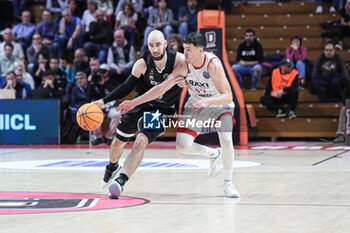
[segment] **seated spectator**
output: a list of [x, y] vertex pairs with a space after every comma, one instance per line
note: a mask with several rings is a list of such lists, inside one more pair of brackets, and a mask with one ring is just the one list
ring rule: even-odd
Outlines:
[[98, 5], [98, 9], [102, 10], [104, 13], [106, 17], [107, 21], [111, 23], [112, 22], [111, 18], [112, 20], [113, 8], [114, 10], [112, 2], [109, 0], [99, 0]]
[[0, 45], [0, 57], [3, 56], [5, 56], [5, 50], [4, 48], [5, 44], [12, 44], [13, 46], [13, 56], [22, 60], [23, 62], [24, 60], [24, 55], [22, 47], [20, 44], [14, 41], [14, 37], [10, 28], [6, 28], [3, 32], [3, 41]]
[[46, 56], [46, 54], [40, 53], [39, 52], [38, 58], [38, 62], [36, 65], [33, 70], [34, 72], [32, 75], [34, 79], [35, 83], [35, 88], [36, 88], [41, 84], [43, 80], [43, 76], [45, 72], [49, 69], [48, 64], [49, 57]]
[[63, 10], [68, 8], [68, 0], [46, 0], [46, 9], [52, 12], [52, 18], [54, 22], [58, 22], [61, 17], [61, 13]]
[[68, 7], [72, 13], [72, 16], [77, 17], [81, 19], [82, 19], [83, 14], [85, 9], [85, 4], [86, 6], [85, 0], [80, 0], [78, 3], [78, 0], [69, 0], [68, 3]]
[[30, 11], [25, 10], [25, 11], [22, 12], [21, 20], [22, 18], [22, 23], [15, 25], [12, 30], [14, 36], [14, 40], [16, 41], [22, 46], [23, 50], [27, 50], [25, 49], [31, 44], [32, 40], [32, 35], [34, 34], [35, 30], [35, 26], [30, 23], [31, 14]]
[[296, 116], [294, 112], [296, 108], [298, 101], [299, 92], [298, 91], [298, 84], [299, 80], [298, 73], [295, 69], [292, 68], [292, 62], [286, 58], [282, 60], [279, 68], [274, 69], [267, 85], [264, 96], [262, 96], [260, 100], [267, 108], [277, 112], [276, 117], [286, 117], [286, 112], [282, 109], [281, 105], [286, 104], [290, 105], [290, 109], [288, 115], [289, 119], [295, 118]]
[[64, 94], [64, 90], [61, 88], [59, 88], [55, 79], [55, 76], [52, 71], [48, 70], [43, 73], [43, 81], [38, 88], [33, 91], [33, 98], [36, 99], [61, 99], [61, 98]]
[[5, 85], [2, 89], [11, 89], [15, 91], [16, 100], [17, 99], [25, 99], [32, 98], [32, 91], [29, 84], [24, 82], [19, 74], [17, 79], [16, 74], [16, 73], [12, 71], [11, 71], [7, 73], [5, 77], [6, 80]]
[[8, 72], [13, 71], [15, 62], [20, 61], [18, 58], [13, 56], [13, 46], [10, 42], [9, 44], [5, 44], [4, 48], [5, 50], [5, 56], [0, 56], [0, 75], [5, 76]]
[[49, 66], [50, 70], [55, 77], [55, 81], [57, 86], [59, 90], [64, 90], [64, 94], [61, 97], [61, 108], [63, 109], [67, 109], [68, 107], [70, 96], [71, 91], [73, 87], [73, 85], [69, 84], [67, 84], [66, 73], [60, 70], [59, 67], [59, 59], [55, 57], [51, 57], [49, 61]]
[[32, 97], [32, 89], [29, 83], [25, 82], [23, 79], [23, 70], [19, 69], [15, 69], [14, 74], [15, 72], [16, 78], [16, 82], [15, 86], [16, 94], [16, 99], [31, 99]]
[[92, 101], [90, 98], [89, 93], [90, 89], [90, 85], [88, 82], [86, 74], [82, 72], [77, 72], [75, 79], [77, 84], [73, 87], [70, 102], [70, 108], [72, 112], [72, 118], [76, 123], [76, 114], [78, 110], [83, 104], [88, 103]]
[[189, 33], [198, 31], [197, 30], [197, 18], [198, 12], [202, 10], [202, 9], [197, 6], [197, 0], [187, 0], [187, 6], [182, 6], [179, 10], [178, 21], [180, 22], [179, 27], [179, 34], [183, 37], [181, 38], [185, 38]]
[[178, 34], [171, 34], [168, 39], [170, 43], [169, 42], [169, 47], [174, 50], [178, 52], [183, 53], [184, 51], [183, 42], [183, 38]]
[[25, 68], [22, 62], [20, 60], [19, 62], [15, 62], [14, 66], [14, 70], [17, 75], [17, 71], [18, 72], [22, 74], [23, 81], [29, 84], [32, 90], [35, 88], [35, 83], [33, 77], [29, 74], [31, 73], [26, 72]]
[[117, 17], [119, 13], [123, 11], [125, 5], [131, 3], [133, 6], [134, 11], [137, 13], [142, 13], [143, 9], [144, 1], [142, 0], [119, 0], [115, 10], [114, 15]]
[[69, 9], [65, 9], [62, 13], [62, 18], [59, 23], [59, 41], [58, 56], [60, 57], [64, 56], [65, 53], [68, 48], [68, 50], [72, 49], [77, 50], [77, 49], [82, 47], [82, 42], [83, 36], [81, 28], [81, 23], [80, 18], [74, 16], [73, 17], [71, 12]]
[[114, 41], [112, 46], [108, 51], [108, 57], [107, 61], [109, 66], [116, 71], [117, 75], [118, 83], [120, 83], [124, 82], [129, 75], [130, 75], [132, 67], [135, 62], [135, 51], [133, 45], [130, 45], [124, 37], [124, 33], [123, 30], [118, 29], [120, 30], [115, 31], [114, 36]]
[[245, 32], [245, 41], [238, 46], [237, 54], [236, 61], [237, 59], [237, 64], [233, 65], [232, 69], [237, 80], [241, 88], [245, 88], [244, 87], [243, 77], [246, 75], [250, 75], [252, 78], [252, 87], [251, 85], [252, 90], [256, 90], [259, 81], [262, 73], [262, 67], [261, 63], [263, 59], [263, 50], [262, 46], [255, 38], [255, 31], [251, 29], [247, 29]]
[[129, 43], [133, 45], [135, 44], [136, 29], [137, 13], [136, 15], [133, 5], [130, 3], [124, 4], [123, 11], [120, 11], [116, 17], [115, 28], [115, 30], [122, 29], [124, 30], [125, 36]]
[[317, 94], [318, 97], [323, 101], [329, 103], [338, 103], [342, 102], [345, 91], [345, 87], [347, 87], [349, 82], [349, 78], [347, 70], [345, 64], [344, 60], [340, 54], [336, 52], [333, 44], [329, 42], [324, 46], [324, 51], [318, 58], [315, 63], [312, 76], [312, 82], [310, 91]]
[[181, 9], [181, 7], [186, 6], [187, 0], [179, 0], [175, 1], [167, 0], [167, 7], [172, 10], [174, 18], [174, 20], [178, 20], [179, 13], [179, 9]]
[[110, 46], [112, 42], [113, 32], [112, 25], [104, 19], [104, 15], [103, 11], [99, 9], [95, 13], [96, 22], [91, 22], [90, 27], [88, 34], [89, 41], [84, 44], [85, 51], [86, 51], [89, 56], [90, 57], [98, 55], [97, 56], [100, 62], [101, 63], [105, 62], [107, 57], [107, 53]]
[[341, 16], [340, 20], [339, 35], [338, 42], [335, 47], [336, 48], [342, 50], [343, 48], [343, 41], [345, 36], [350, 36], [350, 0], [347, 0], [345, 6], [340, 12]]
[[42, 39], [40, 35], [41, 34], [35, 33], [32, 38], [32, 43], [30, 47], [28, 47], [26, 51], [28, 63], [28, 69], [30, 73], [33, 73], [33, 70], [36, 64], [37, 64], [38, 56], [41, 53], [45, 55], [45, 57], [49, 57], [51, 56], [50, 49], [46, 46], [42, 44]]
[[292, 61], [293, 63], [293, 67], [296, 67], [297, 71], [298, 71], [301, 83], [302, 87], [303, 86], [305, 85], [306, 67], [304, 61], [307, 57], [307, 49], [306, 47], [302, 45], [302, 39], [298, 36], [293, 36], [291, 39], [291, 44], [286, 50], [286, 57]]
[[35, 33], [37, 33], [41, 35], [42, 40], [42, 44], [49, 47], [51, 52], [52, 56], [57, 56], [58, 54], [58, 48], [59, 44], [58, 39], [58, 33], [59, 27], [58, 29], [58, 24], [52, 20], [52, 15], [50, 11], [45, 9], [42, 13], [42, 22], [38, 23], [36, 27]]
[[77, 49], [74, 53], [74, 61], [76, 73], [77, 72], [81, 71], [88, 75], [90, 74], [89, 62], [89, 58], [85, 50], [86, 49], [81, 48], [79, 49]]
[[88, 32], [89, 30], [89, 26], [91, 22], [95, 21], [95, 16], [94, 18], [95, 13], [98, 8], [97, 7], [97, 1], [95, 0], [88, 0], [87, 3], [87, 10], [84, 11], [81, 23], [82, 24], [82, 28], [84, 32]]
[[[323, 12], [323, 8], [322, 6], [323, 0], [316, 0], [317, 5], [316, 12], [314, 13], [318, 14], [322, 14]], [[338, 0], [332, 0], [332, 4], [329, 10], [330, 13], [336, 13], [336, 8], [335, 10]]]
[[63, 57], [59, 59], [59, 69], [64, 72], [66, 73], [66, 77], [67, 83], [72, 84], [76, 83], [75, 82], [75, 72], [73, 66], [72, 68], [68, 62], [67, 64], [67, 59], [64, 57]]
[[163, 32], [166, 39], [168, 38], [172, 31], [172, 27], [171, 24], [173, 20], [173, 14], [171, 10], [166, 7], [166, 0], [159, 0], [158, 4], [158, 8], [151, 11], [148, 17], [147, 27], [146, 28], [144, 34], [144, 41], [141, 53], [143, 54], [146, 51], [147, 47], [147, 40], [148, 34], [154, 30], [159, 30]]

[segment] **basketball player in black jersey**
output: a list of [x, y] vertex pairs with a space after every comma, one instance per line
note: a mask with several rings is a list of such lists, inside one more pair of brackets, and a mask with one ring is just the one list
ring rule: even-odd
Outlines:
[[[181, 90], [178, 86], [174, 86], [159, 98], [141, 105], [124, 115], [123, 115], [117, 128], [116, 134], [110, 146], [110, 161], [106, 168], [102, 184], [103, 188], [112, 180], [121, 167], [118, 163], [124, 147], [134, 134], [139, 131], [133, 146], [132, 150], [128, 155], [124, 163], [124, 166], [119, 176], [109, 186], [109, 197], [115, 199], [119, 198], [124, 185], [135, 171], [142, 160], [144, 152], [148, 144], [164, 133], [165, 130], [162, 125], [160, 129], [144, 129], [142, 118], [145, 111], [153, 111], [157, 113], [173, 114], [175, 105], [178, 99]], [[162, 32], [154, 29], [148, 36], [148, 45], [149, 51], [134, 64], [131, 74], [126, 81], [115, 89], [107, 96], [95, 102], [99, 107], [110, 101], [123, 98], [127, 95], [135, 88], [139, 95], [144, 94], [153, 87], [163, 82], [168, 76], [185, 77], [187, 74], [185, 59], [184, 55], [170, 49], [166, 49], [167, 43]]]

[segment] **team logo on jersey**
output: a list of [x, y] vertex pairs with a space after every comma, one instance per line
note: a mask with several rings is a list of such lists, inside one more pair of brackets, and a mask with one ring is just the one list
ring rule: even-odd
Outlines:
[[189, 80], [189, 84], [195, 87], [204, 87], [209, 88], [209, 84], [208, 83], [204, 83], [191, 80]]
[[154, 80], [154, 71], [155, 70], [151, 69], [149, 75], [149, 80], [152, 81]]
[[207, 79], [211, 78], [210, 77], [209, 73], [205, 71], [203, 73], [203, 77]]

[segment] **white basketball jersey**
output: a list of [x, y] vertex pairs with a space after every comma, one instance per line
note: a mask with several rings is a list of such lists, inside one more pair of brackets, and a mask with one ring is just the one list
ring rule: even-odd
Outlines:
[[213, 81], [209, 74], [208, 70], [208, 66], [212, 59], [220, 59], [215, 55], [213, 54], [208, 52], [204, 52], [204, 62], [202, 66], [200, 67], [195, 67], [191, 64], [188, 64], [188, 74], [185, 80], [189, 83], [189, 87], [188, 91], [191, 97], [195, 100], [199, 100], [203, 98], [220, 95], [219, 94], [219, 93], [217, 89], [216, 89]]

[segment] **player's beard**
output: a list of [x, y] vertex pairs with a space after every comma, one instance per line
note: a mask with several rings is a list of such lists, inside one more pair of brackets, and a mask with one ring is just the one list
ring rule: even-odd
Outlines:
[[151, 53], [151, 55], [153, 59], [153, 60], [158, 61], [162, 59], [164, 57], [166, 48], [165, 49], [164, 47], [163, 52], [159, 57], [154, 57]]

